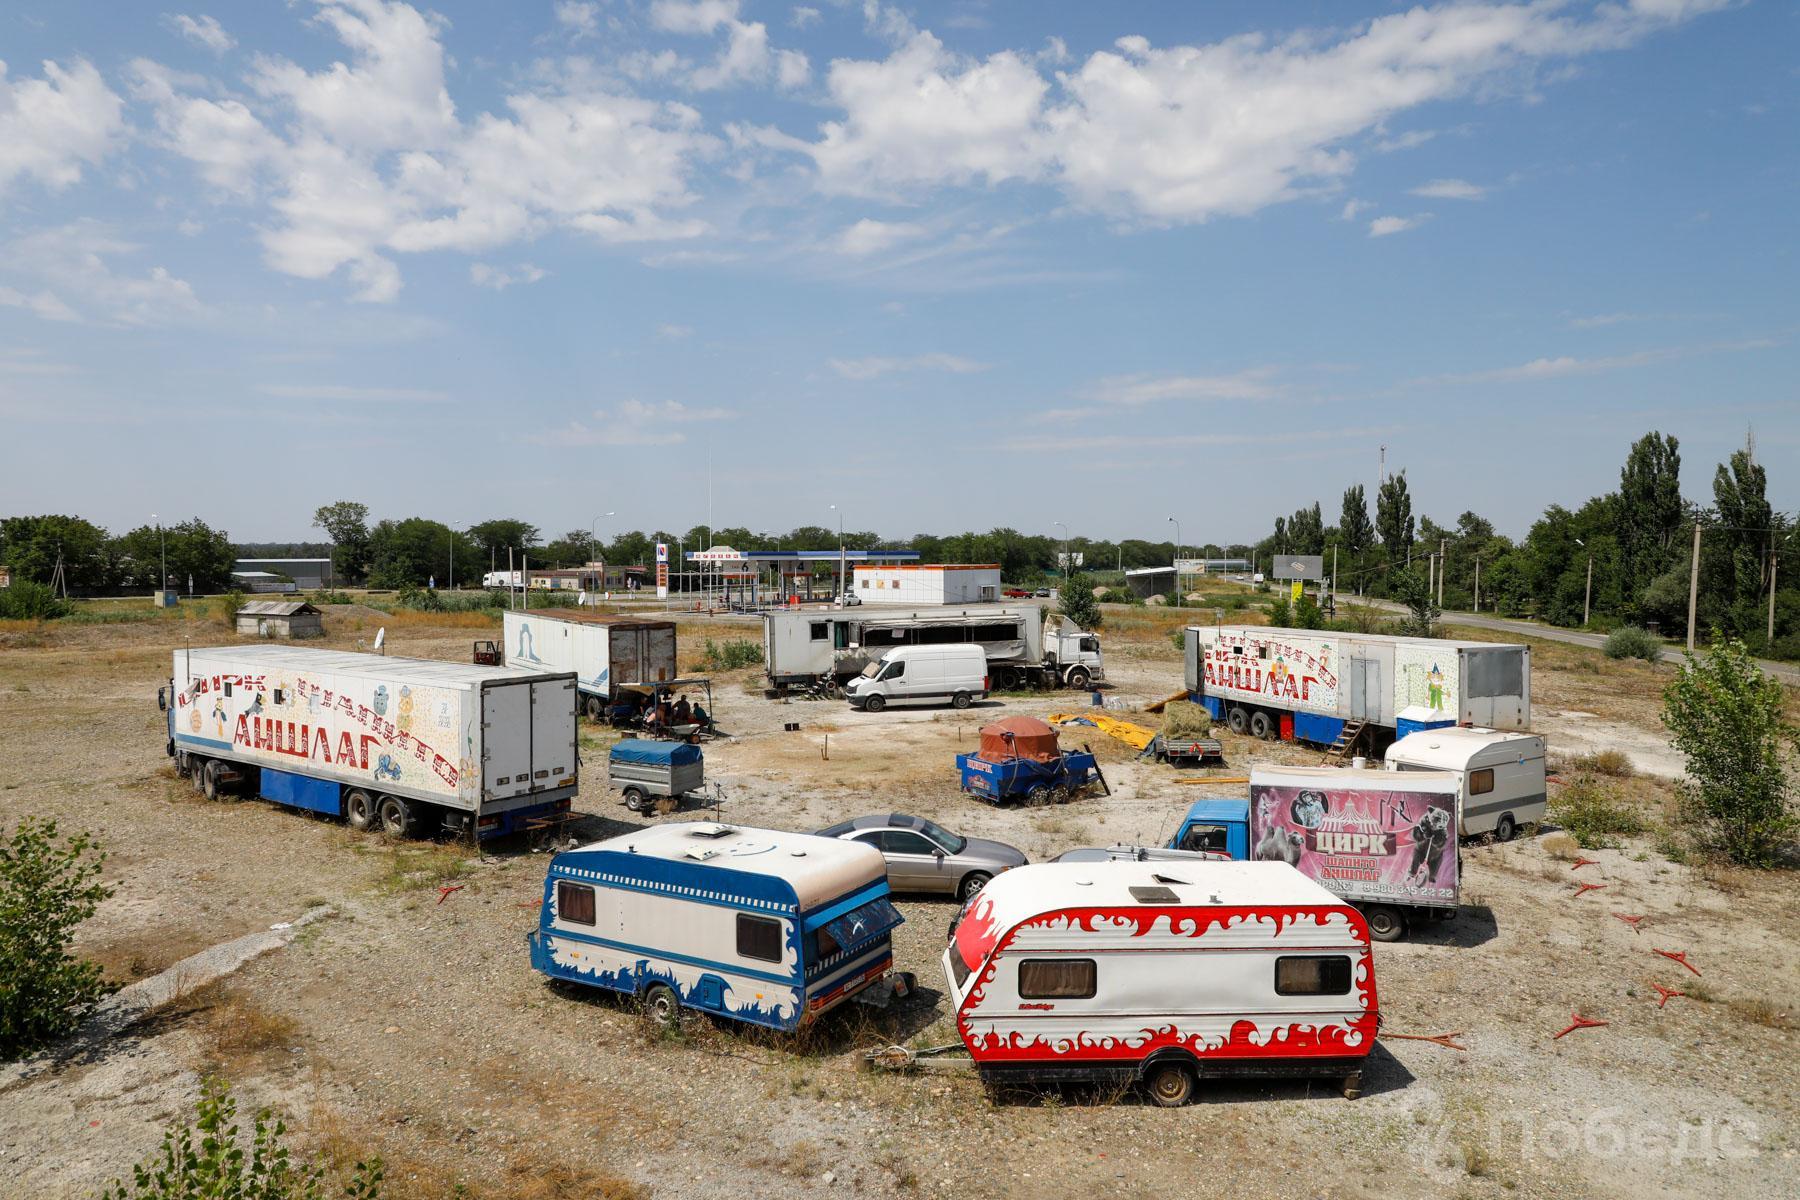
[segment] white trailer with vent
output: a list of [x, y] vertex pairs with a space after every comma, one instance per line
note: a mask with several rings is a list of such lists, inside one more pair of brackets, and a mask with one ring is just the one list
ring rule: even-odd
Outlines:
[[582, 710], [591, 718], [600, 720], [622, 686], [671, 682], [677, 678], [677, 631], [673, 621], [645, 619], [562, 608], [539, 610], [508, 610], [503, 613], [503, 657], [506, 665], [528, 669], [575, 672]]
[[268, 644], [175, 650], [170, 681], [158, 694], [166, 717], [167, 753], [209, 798], [232, 789], [343, 820], [356, 829], [381, 828], [397, 836], [443, 830], [485, 838], [534, 827], [567, 811], [579, 786], [574, 675]]

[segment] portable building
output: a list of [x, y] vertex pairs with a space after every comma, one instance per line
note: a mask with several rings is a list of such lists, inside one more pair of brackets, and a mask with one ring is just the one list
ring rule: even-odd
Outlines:
[[506, 610], [503, 614], [503, 656], [507, 666], [576, 673], [584, 711], [597, 720], [622, 686], [670, 682], [676, 678], [677, 636], [674, 622], [588, 612], [578, 608], [538, 610]]
[[958, 917], [944, 959], [959, 1034], [979, 1070], [989, 1079], [1142, 1081], [1157, 1104], [1178, 1105], [1190, 1099], [1198, 1076], [1291, 1074], [1335, 1076], [1354, 1095], [1379, 1022], [1369, 930], [1357, 910], [1283, 863], [1106, 861], [1028, 865], [994, 877]]
[[639, 830], [558, 854], [551, 861], [542, 896], [539, 927], [530, 938], [531, 965], [548, 976], [639, 997], [657, 1020], [671, 1020], [682, 1007], [750, 1023], [791, 1031], [877, 983], [892, 966], [891, 930], [903, 922], [889, 899], [886, 864], [880, 852], [868, 844], [791, 832], [700, 822], [683, 822]]
[[354, 828], [382, 827], [395, 835], [444, 829], [489, 837], [512, 831], [568, 807], [578, 785], [574, 676], [272, 644], [174, 650], [170, 683], [158, 696], [167, 716], [167, 752], [210, 796], [237, 784], [271, 801], [343, 818]]
[[321, 610], [304, 601], [252, 601], [238, 609], [235, 615], [236, 630], [240, 635], [270, 638], [308, 638], [324, 636]]
[[1191, 697], [1236, 732], [1333, 744], [1349, 721], [1371, 726], [1393, 736], [1460, 724], [1521, 731], [1530, 727], [1530, 648], [1522, 645], [1247, 626], [1189, 626], [1185, 633], [1186, 685]]
[[946, 605], [992, 602], [1000, 599], [1001, 569], [1000, 564], [873, 564], [855, 566], [852, 591], [857, 600], [867, 604]]

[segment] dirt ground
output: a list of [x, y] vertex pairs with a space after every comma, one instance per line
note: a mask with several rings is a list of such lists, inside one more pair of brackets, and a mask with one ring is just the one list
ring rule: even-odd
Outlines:
[[[1655, 829], [1572, 871], [1566, 835], [1464, 846], [1465, 906], [1457, 920], [1376, 952], [1383, 1032], [1357, 1101], [1305, 1081], [1205, 1087], [1200, 1102], [1179, 1111], [1076, 1088], [1027, 1098], [990, 1096], [971, 1076], [888, 1076], [858, 1071], [856, 1050], [882, 1042], [952, 1043], [938, 960], [951, 903], [905, 897], [895, 956], [923, 985], [912, 1000], [879, 1015], [855, 1005], [797, 1041], [698, 1022], [659, 1038], [624, 1004], [547, 985], [526, 962], [547, 857], [520, 846], [464, 849], [354, 835], [338, 824], [251, 801], [207, 803], [169, 770], [155, 698], [173, 647], [233, 641], [216, 619], [183, 616], [70, 628], [0, 625], [0, 818], [42, 814], [101, 838], [117, 893], [82, 933], [80, 948], [123, 982], [157, 971], [192, 951], [331, 904], [338, 914], [106, 1047], [0, 1092], [0, 1196], [88, 1196], [157, 1147], [164, 1125], [190, 1107], [205, 1075], [229, 1078], [245, 1107], [276, 1106], [304, 1143], [339, 1163], [381, 1153], [393, 1196], [656, 1197], [720, 1195], [1131, 1196], [1793, 1196], [1800, 1176], [1795, 1070], [1800, 908], [1793, 879], [1672, 863]], [[1086, 699], [1069, 693], [1002, 698], [964, 713], [932, 709], [859, 714], [836, 702], [764, 700], [754, 670], [715, 675], [715, 713], [727, 736], [705, 748], [727, 821], [807, 829], [868, 811], [905, 810], [1048, 857], [1073, 846], [1165, 839], [1198, 787], [1099, 734], [1078, 733], [1101, 757], [1115, 795], [1041, 809], [993, 809], [958, 793], [952, 757], [993, 716], [1067, 710]], [[1536, 717], [1556, 756], [1623, 747], [1642, 773], [1623, 793], [1659, 823], [1678, 763], [1657, 731], [1655, 695], [1670, 668], [1620, 665], [1571, 648], [1535, 659]], [[1111, 612], [1105, 636], [1111, 697], [1142, 704], [1179, 688], [1178, 613]], [[352, 649], [386, 625], [388, 653], [462, 660], [490, 623], [477, 616], [397, 618], [361, 607], [327, 610], [328, 645]], [[595, 769], [612, 734], [584, 723], [583, 841], [637, 826]], [[1225, 735], [1231, 777], [1258, 761], [1316, 762], [1317, 753]], [[756, 624], [683, 620], [684, 669], [707, 638], [760, 637]], [[1466, 1052], [1394, 1036], [1458, 1033]], [[1554, 1038], [1575, 1013], [1610, 1024]], [[1685, 950], [1700, 976], [1653, 952]], [[1687, 992], [1659, 1008], [1655, 984]], [[1575, 881], [1607, 885], [1577, 899]]]

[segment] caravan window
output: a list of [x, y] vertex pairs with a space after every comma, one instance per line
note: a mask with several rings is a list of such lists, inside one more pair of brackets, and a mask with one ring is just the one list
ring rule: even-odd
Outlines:
[[1028, 959], [1019, 963], [1018, 992], [1021, 999], [1085, 999], [1096, 996], [1097, 972], [1095, 959]]
[[1349, 992], [1351, 975], [1350, 960], [1348, 956], [1281, 956], [1276, 959], [1275, 982], [1277, 994], [1282, 996], [1305, 995], [1344, 995]]
[[596, 924], [595, 892], [592, 887], [558, 880], [556, 899], [556, 915], [559, 920], [568, 923], [592, 926]]
[[740, 956], [771, 962], [782, 962], [783, 935], [781, 922], [773, 919], [739, 913], [737, 917], [737, 951]]
[[1471, 772], [1469, 779], [1469, 793], [1474, 796], [1493, 792], [1495, 784], [1495, 772], [1493, 768], [1485, 768]]

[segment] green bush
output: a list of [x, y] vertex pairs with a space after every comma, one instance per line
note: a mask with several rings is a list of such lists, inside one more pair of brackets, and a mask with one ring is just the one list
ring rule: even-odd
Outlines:
[[[101, 1194], [104, 1200], [324, 1200], [325, 1168], [317, 1159], [297, 1161], [284, 1142], [287, 1125], [265, 1108], [255, 1115], [249, 1146], [241, 1145], [235, 1102], [226, 1083], [213, 1078], [204, 1083], [192, 1126], [185, 1120], [166, 1130], [160, 1151], [133, 1168], [131, 1185], [119, 1179]], [[357, 1163], [339, 1194], [356, 1200], [378, 1200], [384, 1176], [379, 1158]]]
[[1659, 661], [1662, 648], [1660, 641], [1646, 630], [1635, 626], [1622, 626], [1609, 634], [1602, 649], [1607, 657], [1613, 659], [1637, 658], [1649, 662]]
[[0, 848], [0, 1061], [21, 1057], [73, 1031], [110, 987], [102, 981], [100, 967], [68, 953], [74, 932], [114, 890], [97, 880], [106, 857], [84, 832], [60, 842], [56, 822], [26, 818]]
[[71, 611], [68, 603], [60, 598], [46, 585], [30, 580], [17, 580], [8, 587], [0, 590], [0, 619], [29, 620], [46, 620], [64, 617]]
[[1080, 572], [1072, 572], [1058, 589], [1058, 612], [1078, 627], [1086, 631], [1097, 631], [1102, 627], [1103, 617], [1088, 577]]
[[763, 664], [765, 658], [760, 644], [744, 639], [730, 639], [721, 645], [709, 638], [705, 641], [701, 664], [708, 670], [729, 670]]
[[347, 605], [353, 603], [354, 599], [348, 593], [334, 589], [319, 589], [310, 594], [309, 601], [315, 605]]
[[229, 627], [235, 627], [236, 615], [246, 602], [246, 594], [236, 589], [214, 598], [212, 602], [214, 617]]
[[1640, 834], [1645, 830], [1645, 823], [1636, 811], [1622, 804], [1611, 790], [1589, 774], [1577, 776], [1562, 788], [1550, 812], [1551, 818], [1587, 849], [1618, 848], [1618, 837]]
[[1179, 651], [1185, 652], [1186, 644], [1186, 632], [1185, 628], [1178, 628], [1171, 631], [1169, 635], [1171, 643]]

